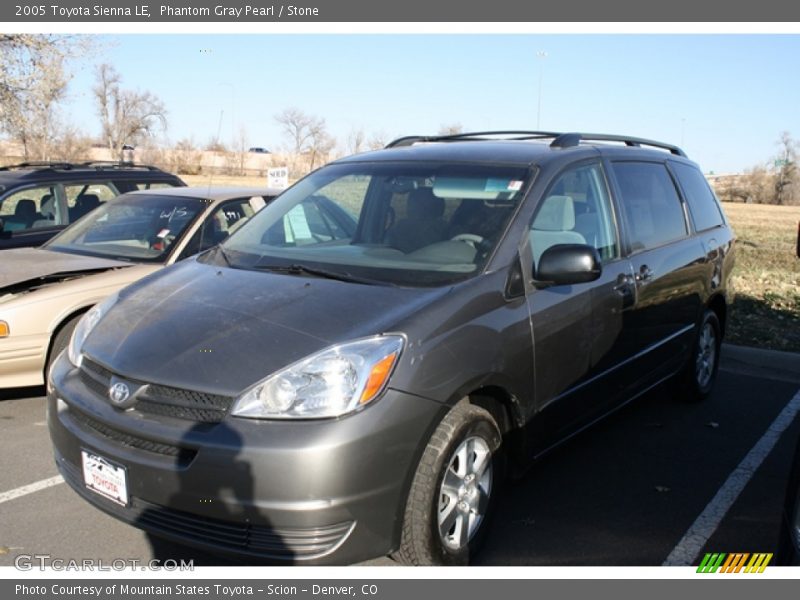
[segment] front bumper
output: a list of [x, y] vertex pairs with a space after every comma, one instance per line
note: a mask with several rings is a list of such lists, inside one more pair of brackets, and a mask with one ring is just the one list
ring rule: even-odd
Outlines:
[[[265, 421], [226, 417], [220, 423], [199, 423], [177, 418], [118, 410], [85, 383], [63, 354], [52, 369], [48, 395], [48, 421], [58, 467], [67, 482], [85, 499], [115, 517], [163, 537], [216, 552], [309, 564], [347, 564], [390, 553], [398, 544], [407, 491], [426, 441], [445, 410], [440, 403], [391, 390], [367, 409], [340, 419], [300, 421]], [[81, 465], [82, 448], [126, 467], [129, 504], [123, 507], [84, 486]]]

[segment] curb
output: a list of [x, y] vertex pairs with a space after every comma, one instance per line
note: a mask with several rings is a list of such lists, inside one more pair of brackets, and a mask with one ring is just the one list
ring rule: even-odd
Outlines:
[[720, 361], [720, 368], [724, 370], [800, 384], [800, 354], [796, 353], [764, 349], [728, 344], [723, 344]]

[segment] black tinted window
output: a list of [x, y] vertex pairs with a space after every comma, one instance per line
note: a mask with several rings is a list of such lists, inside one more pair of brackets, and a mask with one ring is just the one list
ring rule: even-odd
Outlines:
[[682, 207], [673, 182], [664, 164], [654, 163], [621, 162], [614, 163], [613, 167], [622, 196], [621, 203], [626, 216], [632, 250], [636, 251], [656, 247], [685, 236], [687, 232]]
[[675, 163], [673, 167], [685, 195], [696, 230], [701, 231], [715, 227], [723, 224], [723, 220], [718, 203], [700, 170], [687, 165]]

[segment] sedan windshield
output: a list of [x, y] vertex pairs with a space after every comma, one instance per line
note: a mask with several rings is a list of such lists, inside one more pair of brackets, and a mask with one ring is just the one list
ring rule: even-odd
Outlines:
[[529, 172], [523, 168], [470, 165], [403, 163], [350, 163], [326, 167], [299, 181], [222, 245], [222, 259], [214, 253], [203, 260], [219, 261], [236, 268], [269, 270], [303, 276], [321, 276], [351, 281], [406, 285], [440, 285], [464, 279], [479, 272], [499, 242], [524, 193]]
[[151, 195], [127, 194], [103, 204], [50, 241], [45, 247], [52, 250], [141, 262], [164, 262], [173, 247], [178, 244], [196, 217], [204, 208], [205, 202], [199, 198], [176, 197], [165, 195]]

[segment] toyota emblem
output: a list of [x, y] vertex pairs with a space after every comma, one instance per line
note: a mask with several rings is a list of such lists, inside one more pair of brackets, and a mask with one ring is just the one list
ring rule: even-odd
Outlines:
[[115, 382], [109, 389], [108, 393], [110, 401], [118, 406], [122, 406], [128, 400], [131, 395], [131, 391], [128, 385], [122, 382]]

